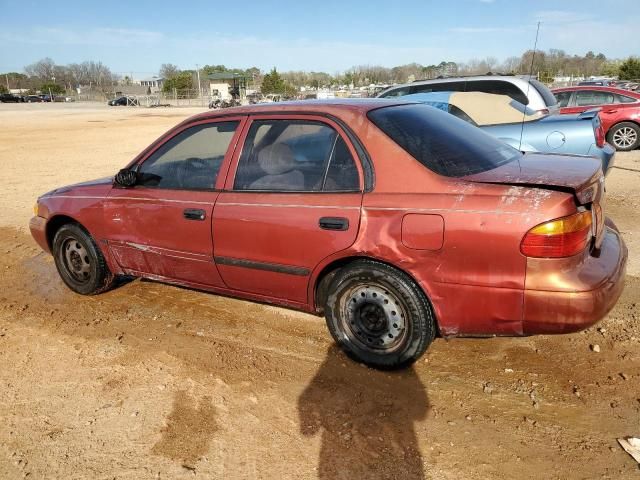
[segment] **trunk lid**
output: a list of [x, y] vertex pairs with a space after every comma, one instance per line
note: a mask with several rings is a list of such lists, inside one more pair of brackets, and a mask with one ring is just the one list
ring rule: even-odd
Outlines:
[[561, 155], [534, 153], [528, 153], [522, 155], [519, 159], [500, 166], [494, 169], [461, 178], [466, 181], [482, 183], [510, 185], [561, 191], [572, 193], [578, 207], [584, 207], [592, 211], [593, 232], [595, 239], [595, 244], [598, 248], [603, 240], [604, 224], [604, 177], [600, 161], [592, 157], [573, 155]]

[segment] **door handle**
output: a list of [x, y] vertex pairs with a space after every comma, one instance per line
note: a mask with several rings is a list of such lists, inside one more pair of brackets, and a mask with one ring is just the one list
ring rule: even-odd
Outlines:
[[199, 209], [184, 209], [183, 214], [184, 218], [188, 220], [196, 220], [201, 221], [205, 220], [206, 216], [206, 214], [205, 210]]
[[344, 231], [348, 230], [349, 226], [349, 222], [347, 218], [339, 217], [322, 217], [319, 221], [319, 225], [321, 229], [339, 231]]

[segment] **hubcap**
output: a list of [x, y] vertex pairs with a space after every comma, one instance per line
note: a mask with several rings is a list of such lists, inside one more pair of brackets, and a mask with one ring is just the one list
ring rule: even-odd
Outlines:
[[617, 147], [626, 148], [630, 147], [636, 143], [637, 139], [637, 133], [634, 128], [628, 127], [622, 127], [615, 132], [613, 136], [613, 142]]
[[76, 280], [81, 282], [85, 282], [89, 280], [91, 271], [91, 266], [88, 253], [84, 247], [76, 239], [70, 238], [65, 240], [62, 247], [63, 253], [63, 258], [66, 269], [71, 276]]
[[392, 349], [402, 342], [406, 328], [406, 313], [398, 298], [387, 290], [376, 286], [367, 285], [357, 287], [349, 293], [346, 309], [347, 328], [352, 337], [365, 347], [378, 350], [387, 350]]

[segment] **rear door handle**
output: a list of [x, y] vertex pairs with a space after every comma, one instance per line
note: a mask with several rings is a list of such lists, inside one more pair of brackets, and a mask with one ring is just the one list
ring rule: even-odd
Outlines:
[[339, 231], [344, 231], [348, 230], [349, 226], [349, 222], [347, 218], [339, 217], [322, 217], [319, 221], [319, 225], [321, 229]]
[[183, 214], [184, 218], [190, 220], [196, 220], [201, 221], [205, 220], [206, 216], [206, 214], [205, 210], [199, 209], [184, 209]]

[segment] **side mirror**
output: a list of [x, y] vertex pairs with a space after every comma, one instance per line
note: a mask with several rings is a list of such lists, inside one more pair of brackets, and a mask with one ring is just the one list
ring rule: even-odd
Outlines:
[[126, 168], [120, 170], [116, 175], [114, 179], [114, 183], [119, 186], [124, 187], [131, 187], [135, 185], [137, 181], [137, 172]]

